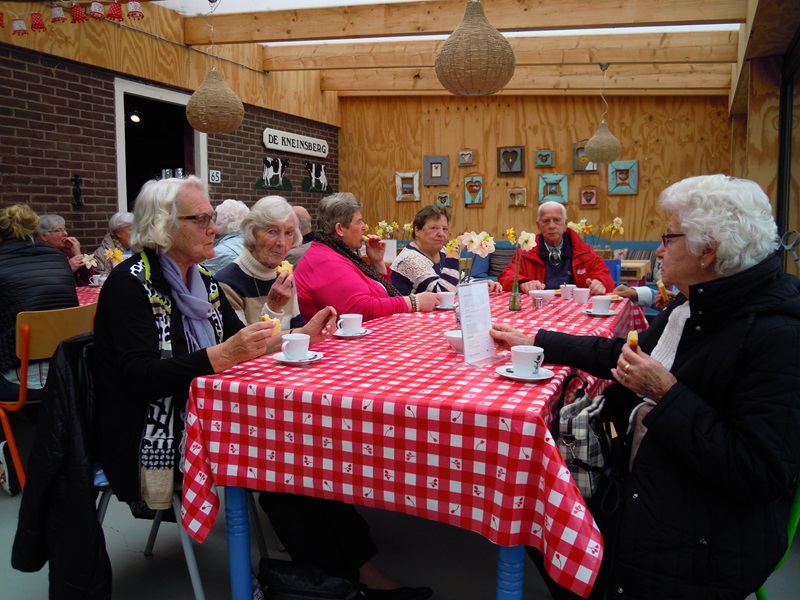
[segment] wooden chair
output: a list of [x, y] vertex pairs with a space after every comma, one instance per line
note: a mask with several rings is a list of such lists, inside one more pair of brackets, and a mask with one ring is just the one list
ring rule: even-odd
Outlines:
[[51, 358], [60, 342], [75, 335], [93, 331], [97, 302], [72, 308], [36, 311], [18, 312], [16, 322], [16, 353], [21, 362], [20, 373], [20, 388], [17, 402], [0, 402], [0, 418], [21, 488], [24, 490], [26, 480], [20, 455], [11, 428], [7, 413], [20, 410], [25, 404], [28, 390], [27, 386], [29, 365], [30, 361], [47, 359]]
[[[778, 570], [785, 561], [788, 556], [791, 549], [800, 518], [800, 475], [797, 479], [797, 485], [790, 510], [789, 518], [787, 527], [788, 529], [788, 542], [786, 552], [776, 566], [773, 572]], [[763, 585], [755, 593], [757, 600], [768, 600], [768, 597]]]

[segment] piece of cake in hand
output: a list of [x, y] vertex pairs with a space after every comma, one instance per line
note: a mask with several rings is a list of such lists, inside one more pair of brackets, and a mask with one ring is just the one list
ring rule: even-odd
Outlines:
[[281, 324], [280, 319], [276, 318], [272, 318], [265, 314], [261, 316], [261, 320], [265, 322], [271, 321], [275, 324], [272, 330], [272, 337], [273, 337], [279, 334], [281, 330]]
[[285, 271], [291, 274], [293, 271], [293, 265], [285, 259], [275, 270], [278, 275]]
[[662, 280], [659, 279], [656, 283], [659, 292], [664, 302], [668, 302], [669, 300], [669, 296], [667, 292], [666, 288]]
[[627, 338], [627, 342], [632, 350], [636, 353], [638, 346], [638, 331], [633, 330], [628, 333]]

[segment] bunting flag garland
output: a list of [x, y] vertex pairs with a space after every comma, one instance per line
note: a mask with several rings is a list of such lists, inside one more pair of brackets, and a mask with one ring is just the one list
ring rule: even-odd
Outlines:
[[122, 10], [121, 6], [119, 2], [111, 2], [109, 5], [108, 10], [105, 17], [107, 20], [111, 20], [121, 22], [124, 20], [122, 14]]
[[70, 7], [71, 23], [81, 23], [88, 20], [88, 18], [81, 7], [76, 2]]
[[102, 2], [93, 1], [90, 6], [89, 17], [99, 20], [105, 20], [105, 15], [104, 15]]
[[127, 17], [132, 20], [139, 20], [144, 18], [144, 15], [142, 11], [141, 4], [138, 2], [127, 2]]
[[31, 30], [37, 32], [46, 31], [46, 27], [44, 23], [43, 17], [41, 13], [31, 13]]
[[19, 18], [12, 19], [12, 35], [16, 35], [20, 36], [29, 34], [27, 28], [23, 19]]
[[51, 8], [51, 23], [61, 22], [65, 22], [67, 19], [65, 15], [64, 16], [64, 11], [62, 7], [54, 4]]

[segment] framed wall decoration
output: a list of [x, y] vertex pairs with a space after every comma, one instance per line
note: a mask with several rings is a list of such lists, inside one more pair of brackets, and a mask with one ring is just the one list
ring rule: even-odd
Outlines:
[[526, 188], [514, 187], [507, 189], [507, 206], [512, 207], [525, 207], [527, 203], [526, 192]]
[[638, 161], [634, 160], [632, 161], [616, 161], [609, 164], [608, 171], [608, 191], [609, 195], [634, 195], [638, 193]]
[[471, 148], [465, 148], [458, 151], [458, 166], [471, 166], [476, 164], [476, 150]]
[[555, 150], [546, 149], [541, 149], [536, 152], [535, 163], [536, 161], [536, 167], [550, 167], [554, 166]]
[[423, 179], [424, 185], [448, 185], [448, 175], [449, 157], [445, 155], [436, 155], [434, 156], [424, 156], [424, 174]]
[[419, 171], [411, 172], [396, 172], [396, 201], [420, 201], [419, 175]]
[[450, 194], [448, 193], [438, 193], [436, 197], [436, 205], [442, 207], [450, 207], [451, 203]]
[[599, 173], [600, 168], [600, 164], [589, 160], [585, 153], [585, 145], [588, 140], [583, 140], [572, 144], [572, 173]]
[[593, 207], [597, 207], [597, 190], [596, 186], [585, 186], [580, 188], [579, 196], [581, 206], [589, 208]]
[[550, 175], [539, 175], [539, 205], [549, 201], [554, 201], [566, 205], [568, 200], [568, 182], [567, 175], [563, 174], [554, 174]]
[[465, 179], [465, 204], [467, 207], [472, 206], [481, 206], [484, 200], [483, 191], [483, 176], [478, 174], [470, 174]]
[[498, 175], [519, 176], [524, 176], [525, 166], [524, 146], [511, 146], [509, 147], [499, 147], [497, 152], [498, 156]]

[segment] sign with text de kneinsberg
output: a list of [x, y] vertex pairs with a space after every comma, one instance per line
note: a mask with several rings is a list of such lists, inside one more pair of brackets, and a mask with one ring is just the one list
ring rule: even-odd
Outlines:
[[328, 143], [324, 140], [282, 131], [274, 129], [268, 128], [263, 131], [263, 142], [267, 149], [279, 150], [287, 152], [318, 157], [326, 158], [328, 154]]

